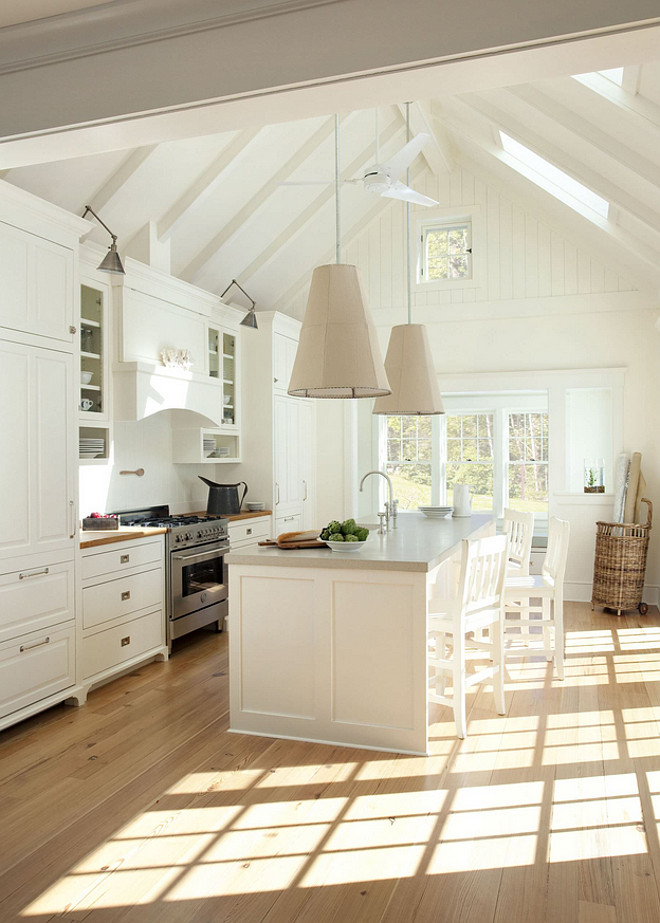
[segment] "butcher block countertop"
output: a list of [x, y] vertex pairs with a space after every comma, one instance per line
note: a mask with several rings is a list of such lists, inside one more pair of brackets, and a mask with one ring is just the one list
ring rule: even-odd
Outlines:
[[81, 530], [80, 535], [80, 545], [81, 549], [118, 542], [149, 537], [167, 532], [167, 528], [145, 527], [121, 527], [115, 530]]
[[[145, 538], [167, 532], [167, 528], [145, 527], [136, 526], [132, 527], [125, 526], [114, 530], [80, 530], [80, 545], [81, 549], [135, 539]], [[270, 510], [263, 511], [245, 512], [225, 517], [232, 522], [272, 515]], [[190, 515], [206, 516], [206, 511], [198, 511]]]

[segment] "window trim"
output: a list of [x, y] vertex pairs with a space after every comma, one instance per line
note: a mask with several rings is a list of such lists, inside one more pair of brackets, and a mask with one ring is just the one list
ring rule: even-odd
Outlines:
[[[471, 289], [483, 286], [484, 260], [481, 255], [485, 256], [481, 207], [476, 205], [462, 208], [425, 208], [423, 216], [418, 217], [415, 223], [415, 247], [414, 256], [415, 262], [413, 288], [416, 294], [457, 289]], [[460, 224], [471, 223], [470, 242], [472, 251], [471, 268], [471, 277], [467, 279], [441, 279], [425, 280], [421, 274], [421, 268], [424, 258], [424, 244], [426, 229], [437, 227], [460, 225]]]

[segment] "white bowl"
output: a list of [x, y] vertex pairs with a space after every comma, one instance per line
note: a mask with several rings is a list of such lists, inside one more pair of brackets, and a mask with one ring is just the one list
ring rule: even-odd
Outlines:
[[360, 542], [344, 542], [330, 541], [326, 540], [325, 543], [330, 547], [333, 552], [359, 552], [366, 543], [366, 541]]
[[246, 501], [245, 505], [248, 511], [260, 511], [265, 510], [266, 506], [265, 502], [261, 501]]
[[81, 380], [84, 385], [90, 384], [93, 376], [93, 373], [90, 371], [81, 371]]

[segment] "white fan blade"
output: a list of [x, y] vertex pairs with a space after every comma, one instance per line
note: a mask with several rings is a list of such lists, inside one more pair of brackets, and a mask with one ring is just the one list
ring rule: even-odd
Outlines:
[[431, 206], [439, 204], [437, 201], [414, 190], [400, 182], [396, 182], [391, 185], [389, 189], [381, 193], [382, 197], [387, 197], [411, 202], [412, 203], [427, 206]]
[[379, 166], [381, 169], [389, 173], [390, 177], [394, 180], [399, 179], [404, 173], [427, 142], [431, 139], [431, 135], [427, 133], [420, 133], [413, 138], [402, 148], [387, 161]]

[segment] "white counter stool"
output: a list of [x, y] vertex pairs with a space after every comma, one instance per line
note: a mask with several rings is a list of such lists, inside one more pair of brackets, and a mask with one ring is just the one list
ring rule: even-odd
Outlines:
[[506, 573], [511, 576], [528, 576], [529, 572], [534, 526], [534, 512], [520, 512], [505, 508], [503, 519], [503, 532], [509, 536], [509, 565]]
[[[498, 714], [505, 714], [503, 663], [503, 589], [508, 556], [508, 539], [506, 534], [472, 541], [464, 540], [461, 544], [461, 567], [457, 597], [453, 601], [431, 599], [428, 604], [428, 624], [430, 648], [428, 655], [429, 677], [429, 701], [453, 707], [457, 737], [466, 737], [466, 688], [492, 677]], [[473, 650], [489, 659], [487, 666], [475, 673], [466, 674], [466, 660]], [[447, 681], [451, 680], [452, 696], [447, 696], [446, 691]]]
[[[532, 629], [542, 628], [543, 645], [548, 662], [553, 660], [559, 680], [564, 678], [564, 657], [563, 590], [569, 542], [570, 523], [552, 516], [549, 521], [547, 550], [540, 575], [507, 577], [505, 583], [505, 603], [504, 636], [506, 656], [513, 656], [518, 653], [527, 654], [526, 650], [521, 652], [513, 645], [515, 641], [521, 640], [528, 643], [533, 638]], [[540, 599], [540, 605], [532, 605], [531, 600]], [[516, 618], [508, 618], [511, 613]]]

